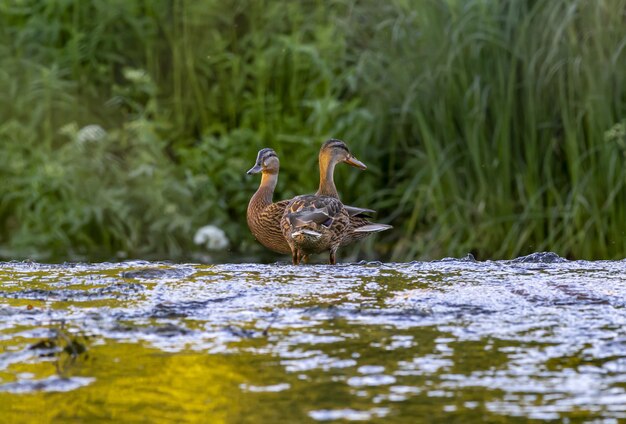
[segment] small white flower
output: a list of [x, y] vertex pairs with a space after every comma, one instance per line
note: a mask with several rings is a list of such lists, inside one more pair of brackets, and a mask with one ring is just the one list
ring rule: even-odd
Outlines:
[[217, 227], [213, 225], [207, 225], [198, 229], [194, 236], [194, 243], [198, 245], [204, 245], [207, 249], [212, 250], [222, 250], [226, 249], [229, 245], [229, 241], [224, 231]]
[[95, 124], [91, 124], [81, 128], [76, 135], [76, 139], [78, 143], [83, 144], [89, 142], [96, 142], [101, 140], [106, 137], [107, 133], [101, 126]]
[[131, 82], [135, 83], [144, 84], [152, 82], [150, 76], [146, 71], [142, 69], [129, 68], [125, 68], [123, 71], [124, 77]]

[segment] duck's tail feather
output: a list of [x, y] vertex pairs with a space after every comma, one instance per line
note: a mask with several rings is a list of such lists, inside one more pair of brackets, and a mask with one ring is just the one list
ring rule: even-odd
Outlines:
[[371, 224], [365, 225], [354, 229], [354, 232], [359, 233], [371, 233], [384, 231], [393, 228], [393, 226], [385, 224], [373, 223]]
[[355, 206], [344, 205], [345, 210], [346, 210], [351, 217], [356, 216], [370, 216], [376, 213], [376, 211], [371, 209], [355, 207]]

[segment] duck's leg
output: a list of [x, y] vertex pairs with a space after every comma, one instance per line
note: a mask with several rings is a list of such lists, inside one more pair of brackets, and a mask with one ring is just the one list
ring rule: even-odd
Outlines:
[[331, 249], [330, 252], [329, 260], [329, 264], [334, 265], [336, 264], [336, 249]]
[[299, 251], [295, 248], [293, 247], [291, 248], [292, 252], [292, 264], [294, 265], [298, 265], [299, 263], [300, 258], [299, 257]]
[[309, 258], [309, 256], [303, 254], [301, 258], [301, 261], [305, 263], [303, 264], [308, 264]]

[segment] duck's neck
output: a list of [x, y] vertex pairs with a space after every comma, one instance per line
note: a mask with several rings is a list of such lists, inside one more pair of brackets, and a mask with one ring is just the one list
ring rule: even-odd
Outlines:
[[277, 184], [278, 177], [278, 173], [264, 173], [262, 175], [261, 183], [258, 189], [252, 197], [248, 206], [248, 216], [250, 213], [251, 209], [257, 210], [261, 210], [268, 206], [272, 203], [274, 190]]
[[320, 181], [319, 188], [316, 194], [330, 197], [339, 198], [339, 196], [335, 185], [333, 176], [336, 163], [333, 161], [327, 161], [320, 158], [319, 162], [320, 172]]

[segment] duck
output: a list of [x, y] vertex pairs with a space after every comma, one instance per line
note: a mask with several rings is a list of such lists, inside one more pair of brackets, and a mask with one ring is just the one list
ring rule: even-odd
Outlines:
[[306, 260], [310, 254], [321, 253], [325, 251], [329, 251], [329, 264], [336, 265], [336, 253], [342, 243], [343, 238], [350, 228], [350, 215], [338, 198], [321, 195], [304, 195], [296, 197], [290, 201], [285, 210], [280, 222], [282, 232], [291, 249], [293, 265], [297, 265]]
[[283, 235], [279, 223], [285, 209], [291, 200], [289, 199], [273, 203], [273, 194], [277, 184], [280, 165], [279, 159], [275, 151], [270, 148], [264, 148], [258, 151], [255, 165], [247, 171], [248, 175], [262, 173], [261, 182], [257, 190], [251, 198], [247, 208], [247, 224], [255, 239], [268, 249], [281, 254], [291, 254], [291, 249]]
[[374, 210], [342, 205], [334, 181], [334, 167], [340, 160], [362, 169], [366, 169], [365, 165], [356, 159], [342, 140], [331, 139], [323, 144], [319, 155], [320, 177], [320, 183], [318, 191], [313, 195], [298, 196], [289, 203], [281, 219], [281, 230], [287, 242], [291, 246], [292, 262], [295, 266], [302, 261], [307, 262], [308, 255], [325, 251], [329, 251], [329, 264], [336, 265], [336, 253], [339, 248], [361, 239], [373, 233], [383, 231], [393, 227], [389, 225], [369, 222], [367, 218]]
[[[353, 156], [347, 146], [342, 140], [334, 139], [329, 139], [322, 145], [319, 155], [320, 181], [318, 190], [314, 195], [321, 196], [327, 196], [339, 199], [339, 195], [334, 182], [334, 173], [335, 165], [342, 161], [364, 170], [368, 168]], [[368, 218], [377, 211], [371, 209], [361, 208], [345, 205], [344, 207], [350, 216], [350, 225], [344, 232], [343, 238], [341, 239], [340, 248], [360, 240], [372, 234], [394, 228], [390, 225], [370, 222]]]

